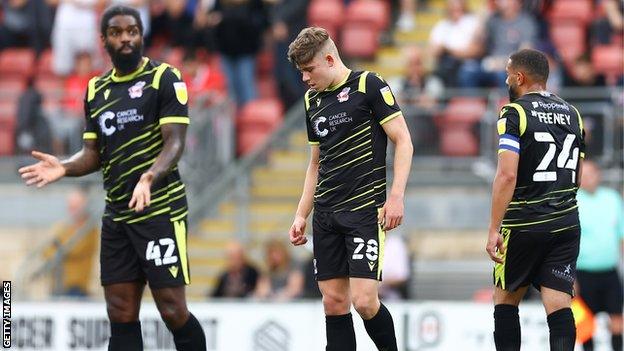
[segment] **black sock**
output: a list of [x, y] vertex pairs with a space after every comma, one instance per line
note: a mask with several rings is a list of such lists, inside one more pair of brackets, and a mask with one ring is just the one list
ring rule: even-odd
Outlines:
[[617, 351], [621, 351], [623, 348], [623, 338], [622, 334], [613, 334], [611, 337], [611, 342], [613, 350]]
[[326, 330], [327, 342], [326, 351], [356, 351], [356, 341], [351, 312], [347, 314], [343, 315], [326, 316]]
[[593, 338], [590, 338], [590, 339], [583, 343], [583, 350], [586, 351], [594, 351], [594, 345]]
[[206, 341], [204, 332], [199, 322], [192, 313], [189, 313], [189, 317], [186, 323], [180, 328], [175, 330], [171, 330], [174, 340], [176, 346], [176, 350], [181, 351], [206, 351]]
[[364, 325], [368, 334], [380, 351], [397, 351], [397, 344], [392, 316], [384, 305], [380, 304], [379, 310], [375, 316], [369, 320], [364, 320]]
[[497, 304], [494, 309], [494, 322], [495, 326], [494, 331], [494, 338], [496, 349], [498, 351], [516, 351], [520, 350], [521, 338], [521, 332], [518, 311], [518, 306], [503, 304]]
[[125, 323], [119, 323], [111, 322], [111, 335], [108, 348], [109, 351], [143, 351], [143, 344], [140, 321], [135, 322]]
[[572, 351], [574, 350], [576, 335], [576, 331], [574, 319], [572, 312], [570, 308], [564, 308], [554, 312], [547, 316], [547, 320], [550, 332], [550, 351]]

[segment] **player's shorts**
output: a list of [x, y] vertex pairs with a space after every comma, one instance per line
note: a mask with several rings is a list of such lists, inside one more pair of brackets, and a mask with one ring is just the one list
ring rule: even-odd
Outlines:
[[555, 233], [519, 232], [504, 228], [501, 230], [506, 248], [502, 264], [495, 264], [494, 273], [494, 285], [508, 291], [514, 291], [521, 287], [531, 284], [539, 290], [542, 286], [574, 295], [573, 286], [576, 275], [576, 263], [579, 251], [580, 232], [578, 228]]
[[316, 280], [325, 280], [342, 277], [351, 277], [381, 280], [382, 276], [385, 232], [378, 223], [378, 212], [376, 208], [355, 211], [337, 212], [327, 212], [315, 211], [313, 217], [313, 235], [314, 269]]
[[187, 245], [186, 220], [171, 222], [167, 217], [159, 217], [140, 222], [129, 224], [122, 222], [116, 222], [108, 217], [104, 217], [102, 223], [100, 263], [102, 285], [137, 281], [149, 283], [150, 288], [158, 288], [182, 286], [190, 283], [190, 276], [187, 252]]
[[604, 312], [610, 314], [620, 314], [624, 307], [624, 296], [622, 282], [617, 272], [614, 268], [613, 270], [594, 272], [579, 270], [577, 273], [577, 280], [579, 287], [579, 294], [593, 313]]

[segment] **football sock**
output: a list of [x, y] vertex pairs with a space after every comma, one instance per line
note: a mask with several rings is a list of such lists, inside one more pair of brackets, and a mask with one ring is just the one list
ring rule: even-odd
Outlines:
[[134, 321], [136, 322], [122, 323], [111, 322], [111, 335], [108, 348], [109, 351], [143, 351], [143, 344], [140, 321]]
[[172, 331], [177, 351], [206, 351], [206, 342], [205, 335], [200, 323], [191, 312], [187, 321], [181, 328]]
[[356, 341], [351, 312], [347, 314], [343, 315], [326, 316], [326, 328], [327, 342], [326, 351], [356, 351]]
[[573, 351], [575, 346], [576, 332], [574, 318], [570, 308], [563, 308], [552, 313], [547, 316], [547, 320], [550, 332], [550, 351]]
[[397, 351], [397, 344], [392, 316], [384, 305], [380, 304], [379, 310], [375, 316], [368, 320], [364, 320], [364, 325], [368, 334], [380, 351]]
[[593, 338], [591, 338], [584, 343], [583, 344], [583, 350], [586, 351], [594, 351], [594, 345]]
[[619, 351], [623, 350], [623, 338], [622, 334], [614, 334], [613, 336], [612, 334], [611, 341], [612, 347], [614, 351]]
[[516, 306], [504, 304], [497, 304], [494, 309], [494, 322], [495, 326], [494, 331], [494, 338], [496, 349], [498, 351], [516, 351], [520, 350], [521, 338], [521, 332], [518, 311], [518, 307]]

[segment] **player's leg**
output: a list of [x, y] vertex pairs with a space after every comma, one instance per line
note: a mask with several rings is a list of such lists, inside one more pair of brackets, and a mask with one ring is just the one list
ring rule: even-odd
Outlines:
[[550, 347], [551, 351], [574, 351], [576, 332], [574, 317], [570, 307], [573, 294], [573, 284], [576, 278], [576, 260], [579, 252], [580, 230], [576, 229], [552, 234], [547, 234], [551, 241], [550, 249], [538, 271], [535, 283], [541, 287], [542, 301], [546, 311], [549, 329]]
[[398, 347], [397, 344], [393, 320], [392, 316], [386, 307], [381, 302], [378, 297], [379, 281], [373, 279], [359, 278], [351, 278], [350, 282], [354, 307], [363, 320], [366, 331], [379, 350], [396, 351]]
[[495, 324], [494, 333], [494, 338], [497, 351], [515, 351], [520, 350], [521, 338], [521, 331], [518, 310], [518, 305], [526, 293], [528, 285], [521, 287], [514, 291], [507, 291], [498, 286], [495, 287], [493, 298], [494, 304], [494, 320]]
[[142, 350], [143, 346], [141, 328], [139, 317], [140, 303], [145, 284], [145, 279], [137, 256], [130, 240], [122, 225], [105, 217], [102, 222], [100, 260], [101, 282], [104, 288], [104, 292], [111, 329], [111, 337], [109, 343], [109, 350], [126, 350], [131, 351]]
[[127, 282], [125, 283], [118, 283], [104, 286], [104, 292], [108, 316], [111, 326], [111, 335], [109, 342], [108, 350], [113, 351], [123, 350], [126, 351], [138, 351], [143, 350], [143, 343], [139, 315], [141, 299], [145, 285], [143, 282]]
[[[578, 270], [575, 282], [577, 286], [576, 292], [585, 303], [591, 312], [595, 315], [599, 310], [602, 307], [600, 302], [603, 300], [604, 292], [605, 291], [602, 283], [595, 273], [587, 271]], [[590, 338], [583, 343], [583, 351], [594, 351], [594, 342], [593, 338]]]
[[163, 320], [173, 335], [177, 350], [205, 350], [206, 344], [204, 332], [199, 322], [187, 309], [184, 286], [190, 283], [190, 274], [188, 262], [186, 220], [172, 222], [167, 218], [158, 218], [125, 226], [131, 234], [132, 242], [137, 256], [140, 257], [141, 267], [146, 277], [156, 304]]
[[187, 307], [185, 295], [185, 286], [163, 288], [152, 288], [152, 294], [162, 319], [174, 337], [174, 341], [177, 350], [194, 351], [202, 351], [206, 350], [206, 344], [205, 335], [199, 322], [194, 315], [190, 313]]
[[323, 305], [326, 318], [326, 330], [327, 342], [326, 351], [356, 351], [356, 343], [352, 317], [350, 310], [351, 301], [348, 278], [343, 277], [324, 280], [318, 282], [319, 288], [321, 292]]
[[326, 351], [356, 351], [356, 342], [352, 317], [350, 311], [351, 300], [348, 277], [347, 252], [345, 245], [344, 235], [337, 232], [332, 224], [333, 213], [327, 212], [315, 211], [313, 217], [313, 240], [314, 268], [315, 276], [322, 294], [322, 298], [326, 319], [326, 332], [327, 342]]
[[623, 336], [624, 322], [622, 313], [624, 302], [624, 290], [619, 275], [615, 269], [608, 274], [609, 283], [606, 285], [609, 286], [606, 303], [610, 321], [611, 340], [612, 348], [618, 351], [623, 350]]

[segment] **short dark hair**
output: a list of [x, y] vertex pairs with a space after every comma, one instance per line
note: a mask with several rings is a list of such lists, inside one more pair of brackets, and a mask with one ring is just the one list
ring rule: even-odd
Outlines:
[[107, 8], [102, 15], [101, 19], [100, 28], [102, 36], [106, 36], [106, 31], [108, 28], [110, 19], [114, 17], [119, 15], [124, 16], [128, 15], [134, 17], [140, 30], [141, 34], [143, 34], [143, 24], [139, 12], [135, 9], [131, 7], [120, 5], [114, 5]]
[[511, 62], [511, 67], [522, 70], [525, 74], [532, 76], [535, 80], [546, 83], [549, 75], [549, 65], [548, 60], [545, 54], [537, 50], [529, 49], [524, 49], [514, 53], [510, 56]]

